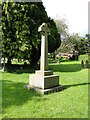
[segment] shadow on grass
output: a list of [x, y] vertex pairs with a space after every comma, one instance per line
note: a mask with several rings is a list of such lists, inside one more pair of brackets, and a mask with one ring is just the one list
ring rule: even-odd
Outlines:
[[82, 70], [81, 64], [56, 64], [52, 65], [49, 65], [49, 69], [53, 70], [55, 72], [76, 72]]
[[8, 67], [6, 66], [5, 70], [6, 72], [19, 74], [26, 73], [34, 73], [36, 69], [37, 71], [39, 68], [39, 66], [36, 66], [32, 67], [28, 64], [25, 66], [21, 64], [22, 65], [18, 64], [12, 64], [12, 65]]
[[[69, 64], [71, 63], [65, 64], [55, 64], [57, 63], [49, 65], [49, 69], [53, 70], [55, 72], [76, 72], [82, 70], [81, 64]], [[32, 67], [29, 65], [23, 66], [25, 65], [14, 65], [16, 64], [12, 65], [8, 68], [6, 68], [5, 72], [6, 70], [6, 72], [19, 74], [26, 73], [33, 73], [36, 71], [34, 70], [39, 70], [40, 69], [39, 66], [36, 66]]]
[[81, 83], [79, 84], [66, 85], [63, 85], [63, 89], [61, 90], [69, 89], [67, 88], [73, 87], [86, 85], [90, 85], [90, 83]]
[[16, 106], [20, 106], [24, 104], [30, 100], [33, 100], [38, 101], [42, 98], [43, 101], [47, 99], [44, 99], [42, 95], [39, 94], [34, 91], [25, 89], [24, 86], [26, 84], [22, 83], [15, 83], [11, 81], [7, 80], [2, 80], [2, 96], [3, 94], [2, 99], [2, 104], [3, 102], [2, 106], [3, 110], [4, 110], [10, 106], [15, 105]]
[[[4, 113], [7, 108], [14, 105], [15, 106], [21, 106], [31, 100], [31, 101], [34, 100], [36, 102], [44, 101], [48, 100], [41, 95], [33, 91], [25, 89], [24, 87], [25, 83], [15, 83], [11, 81], [7, 80], [3, 80], [2, 83], [2, 87], [3, 85], [2, 90], [2, 95], [3, 93], [2, 101], [3, 105], [2, 103], [3, 113]], [[82, 83], [80, 84], [65, 85], [64, 85], [62, 90], [60, 91], [65, 91], [63, 90], [67, 89], [71, 87], [74, 87], [84, 85], [90, 85], [90, 83]]]

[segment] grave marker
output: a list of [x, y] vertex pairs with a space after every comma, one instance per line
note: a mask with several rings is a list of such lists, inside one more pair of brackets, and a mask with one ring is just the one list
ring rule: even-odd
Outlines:
[[61, 86], [59, 84], [59, 76], [57, 75], [53, 75], [53, 72], [50, 70], [48, 70], [48, 34], [50, 33], [50, 29], [48, 28], [47, 23], [43, 23], [38, 29], [39, 33], [40, 32], [42, 37], [41, 38], [41, 59], [40, 66], [40, 70], [35, 71], [35, 74], [30, 75], [29, 78], [29, 85], [27, 85], [28, 90], [29, 89], [33, 89], [43, 94], [50, 92], [55, 91], [61, 90]]

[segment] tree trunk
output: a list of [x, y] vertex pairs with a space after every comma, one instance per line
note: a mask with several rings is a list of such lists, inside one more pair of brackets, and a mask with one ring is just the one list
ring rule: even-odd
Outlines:
[[3, 70], [5, 70], [5, 56], [4, 59]]
[[7, 66], [10, 66], [11, 64], [11, 58], [8, 58], [7, 62]]
[[53, 52], [53, 60], [55, 60], [55, 52]]

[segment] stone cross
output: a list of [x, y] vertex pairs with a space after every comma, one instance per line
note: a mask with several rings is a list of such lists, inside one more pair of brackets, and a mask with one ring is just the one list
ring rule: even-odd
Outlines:
[[39, 32], [41, 32], [41, 38], [42, 36], [41, 43], [41, 57], [40, 70], [45, 71], [49, 70], [48, 69], [48, 37], [47, 39], [49, 32], [50, 34], [50, 29], [48, 28], [47, 23], [43, 23], [38, 29]]
[[25, 86], [28, 88], [29, 90], [29, 88], [41, 93], [44, 94], [48, 93], [48, 92], [61, 90], [61, 86], [59, 84], [59, 77], [58, 75], [54, 75], [52, 71], [50, 70], [48, 70], [48, 35], [50, 32], [50, 31], [46, 23], [43, 23], [38, 29], [39, 32], [41, 32], [41, 38], [42, 36], [41, 43], [41, 57], [40, 70], [36, 70], [35, 72], [36, 73], [31, 75], [30, 73], [29, 80], [29, 85]]

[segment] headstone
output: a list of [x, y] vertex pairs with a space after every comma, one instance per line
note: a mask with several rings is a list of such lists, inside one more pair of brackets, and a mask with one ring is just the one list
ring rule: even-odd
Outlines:
[[38, 29], [38, 30], [41, 34], [41, 59], [40, 66], [40, 70], [34, 72], [36, 73], [29, 76], [29, 85], [27, 85], [28, 89], [31, 88], [29, 89], [33, 89], [43, 94], [53, 91], [56, 91], [61, 90], [61, 86], [59, 84], [59, 76], [57, 75], [53, 75], [53, 72], [50, 70], [48, 70], [48, 34], [50, 33], [50, 29], [48, 28], [47, 23], [43, 23]]
[[88, 60], [85, 61], [86, 68], [88, 68]]
[[82, 69], [84, 66], [84, 61], [82, 59], [81, 63]]

